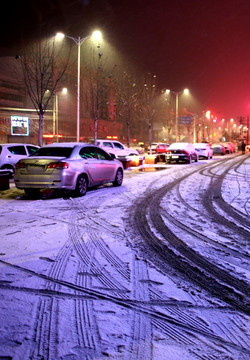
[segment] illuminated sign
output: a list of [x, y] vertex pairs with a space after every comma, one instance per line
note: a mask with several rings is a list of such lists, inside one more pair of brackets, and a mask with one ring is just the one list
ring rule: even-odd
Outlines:
[[106, 135], [106, 139], [110, 139], [117, 140], [118, 138], [118, 136], [112, 136], [108, 135], [107, 137]]
[[54, 138], [55, 137], [62, 138], [62, 135], [58, 135], [48, 134], [43, 134], [43, 138]]
[[11, 135], [24, 136], [28, 136], [29, 134], [29, 119], [28, 117], [16, 116], [11, 116]]

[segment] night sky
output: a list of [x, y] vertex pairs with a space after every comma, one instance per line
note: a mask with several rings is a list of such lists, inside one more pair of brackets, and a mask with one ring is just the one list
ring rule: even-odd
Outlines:
[[201, 105], [204, 110], [210, 109], [219, 116], [232, 117], [250, 115], [250, 0], [244, 0], [137, 0], [42, 0], [24, 0], [20, 1], [9, 1], [2, 12], [0, 51], [1, 56], [16, 54], [20, 40], [27, 40], [39, 36], [39, 31], [52, 34], [59, 30], [74, 36], [86, 36], [95, 28], [99, 28], [107, 40], [146, 71], [156, 74], [161, 88], [168, 88], [175, 91], [188, 87], [193, 96]]

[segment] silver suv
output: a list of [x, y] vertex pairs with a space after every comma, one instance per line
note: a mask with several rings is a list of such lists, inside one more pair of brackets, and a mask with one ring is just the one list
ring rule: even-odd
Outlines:
[[103, 149], [107, 152], [111, 154], [114, 154], [117, 158], [122, 157], [133, 155], [139, 155], [138, 151], [134, 149], [130, 148], [127, 147], [118, 141], [114, 140], [97, 140], [97, 146], [101, 147]]
[[30, 144], [10, 143], [8, 144], [0, 144], [0, 169], [6, 169], [10, 171], [12, 174], [14, 171], [15, 165], [19, 160], [28, 156], [34, 153], [40, 147]]

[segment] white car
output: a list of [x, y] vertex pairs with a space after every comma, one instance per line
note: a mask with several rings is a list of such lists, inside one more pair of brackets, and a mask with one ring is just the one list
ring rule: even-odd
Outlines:
[[134, 155], [139, 155], [138, 151], [134, 149], [130, 148], [127, 147], [118, 141], [114, 140], [99, 140], [98, 138], [96, 145], [103, 149], [107, 152], [116, 156], [117, 158], [122, 157]]
[[212, 159], [213, 157], [213, 151], [208, 143], [195, 143], [194, 145], [195, 149], [198, 153], [200, 159], [201, 158]]
[[16, 163], [21, 159], [27, 157], [32, 154], [37, 150], [39, 149], [39, 147], [35, 145], [30, 144], [14, 143], [9, 143], [7, 144], [0, 144], [0, 169], [6, 169], [12, 174], [13, 174], [15, 166]]

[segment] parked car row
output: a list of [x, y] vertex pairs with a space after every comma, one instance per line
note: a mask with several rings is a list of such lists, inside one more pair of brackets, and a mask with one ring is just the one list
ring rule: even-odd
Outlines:
[[236, 149], [235, 145], [231, 142], [224, 142], [222, 143], [218, 143], [212, 144], [212, 146], [211, 147], [215, 155], [220, 155], [231, 154], [235, 152], [236, 150]]
[[[120, 186], [123, 181], [123, 171], [122, 158], [129, 156], [139, 155], [138, 151], [127, 147], [118, 141], [110, 140], [98, 140], [96, 145], [85, 143], [57, 143], [44, 146], [40, 148], [37, 146], [29, 144], [0, 144], [0, 169], [8, 169], [13, 172], [15, 167], [14, 179], [16, 187], [24, 190], [27, 194], [32, 195], [38, 193], [42, 189], [56, 189], [72, 191], [76, 194], [80, 196], [84, 195], [88, 188], [105, 183], [112, 183], [116, 186]], [[207, 143], [200, 143], [192, 144], [184, 142], [170, 144], [156, 142], [153, 146], [153, 152], [156, 154], [164, 154], [167, 163], [175, 162], [176, 163], [183, 162], [187, 163], [196, 162], [201, 158], [212, 159], [214, 154], [222, 154], [231, 153], [236, 150], [231, 143], [215, 144], [211, 146]]]

